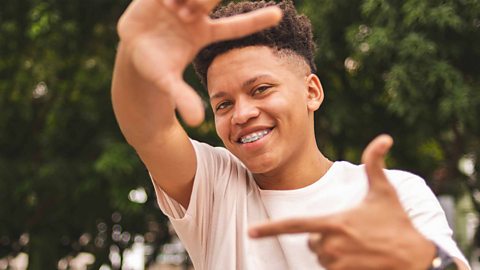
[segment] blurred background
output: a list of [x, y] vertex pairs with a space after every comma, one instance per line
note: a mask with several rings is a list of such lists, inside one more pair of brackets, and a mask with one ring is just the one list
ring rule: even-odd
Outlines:
[[[155, 203], [155, 196], [147, 172], [131, 147], [125, 143], [113, 115], [109, 91], [117, 43], [116, 22], [130, 1], [123, 0], [1, 0], [0, 9], [0, 269], [187, 269], [189, 264], [187, 255]], [[480, 0], [304, 0], [295, 1], [299, 9], [311, 18], [318, 47], [317, 62], [326, 97], [324, 105], [317, 113], [316, 131], [320, 148], [331, 160], [347, 160], [359, 163], [362, 149], [377, 134], [387, 132], [397, 141], [388, 159], [388, 167], [408, 170], [424, 177], [443, 205], [458, 242], [475, 269], [480, 269], [478, 217], [480, 210], [480, 43]], [[216, 145], [222, 145], [216, 136], [210, 110], [208, 118], [198, 129], [188, 129], [192, 137]], [[190, 67], [185, 74], [185, 78], [205, 96]]]

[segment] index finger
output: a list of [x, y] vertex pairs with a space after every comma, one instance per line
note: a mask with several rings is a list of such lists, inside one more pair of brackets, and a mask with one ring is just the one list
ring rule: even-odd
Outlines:
[[278, 235], [287, 234], [309, 233], [316, 232], [325, 232], [335, 230], [340, 230], [338, 224], [333, 217], [309, 217], [307, 218], [295, 218], [282, 220], [278, 221], [274, 221], [258, 225], [253, 226], [249, 229], [248, 233], [250, 237], [255, 238], [259, 238]]
[[179, 76], [171, 76], [167, 78], [162, 78], [162, 82], [157, 82], [158, 87], [161, 88], [170, 89], [175, 103], [176, 108], [179, 113], [186, 124], [193, 127], [200, 125], [204, 120], [205, 114], [204, 110], [205, 110], [202, 100], [198, 94]]
[[217, 41], [239, 38], [262, 30], [276, 25], [281, 21], [283, 14], [281, 9], [277, 6], [270, 6], [238, 15], [211, 20], [212, 32], [212, 40], [216, 42]]
[[220, 0], [163, 0], [164, 5], [173, 11], [177, 13], [180, 19], [187, 23], [191, 22], [196, 18], [203, 15], [206, 15], [213, 10], [215, 6], [219, 4]]
[[206, 14], [207, 14], [213, 10], [221, 1], [219, 0], [185, 0], [185, 4], [193, 11], [202, 12]]

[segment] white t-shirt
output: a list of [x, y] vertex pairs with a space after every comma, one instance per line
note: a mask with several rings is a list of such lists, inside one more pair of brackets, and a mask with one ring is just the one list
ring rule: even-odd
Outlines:
[[[197, 169], [189, 207], [185, 209], [156, 186], [157, 196], [160, 208], [167, 215], [190, 256], [196, 270], [233, 269], [259, 270], [264, 269], [325, 269], [318, 262], [316, 257], [307, 247], [308, 234], [286, 235], [255, 240], [248, 238], [247, 231], [250, 225], [267, 221], [295, 217], [318, 216], [340, 212], [353, 207], [363, 200], [368, 190], [368, 183], [363, 167], [346, 162], [335, 162], [325, 175], [318, 181], [306, 187], [294, 190], [262, 190], [257, 186], [251, 173], [236, 157], [224, 148], [210, 146], [192, 140], [197, 157]], [[452, 255], [467, 262], [452, 239], [452, 232], [447, 223], [444, 213], [434, 195], [422, 179], [412, 174], [403, 171], [387, 170], [387, 176], [396, 189], [402, 204], [417, 229]]]

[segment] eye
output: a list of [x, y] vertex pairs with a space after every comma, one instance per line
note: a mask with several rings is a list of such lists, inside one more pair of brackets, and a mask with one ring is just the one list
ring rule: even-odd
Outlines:
[[227, 101], [222, 101], [224, 102], [220, 102], [215, 108], [215, 111], [223, 110], [229, 107], [232, 103], [233, 102]]
[[272, 87], [269, 85], [262, 85], [258, 87], [253, 90], [252, 95], [262, 94], [263, 93], [268, 90], [268, 89]]

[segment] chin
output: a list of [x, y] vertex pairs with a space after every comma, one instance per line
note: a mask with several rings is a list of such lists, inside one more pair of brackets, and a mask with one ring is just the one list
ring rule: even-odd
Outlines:
[[242, 161], [245, 165], [249, 171], [250, 171], [254, 174], [263, 174], [267, 173], [272, 170], [273, 165], [271, 161], [268, 161], [264, 160], [260, 161], [256, 159], [254, 159], [247, 162]]
[[259, 174], [266, 173], [273, 170], [275, 166], [276, 158], [270, 153], [261, 153], [252, 155], [251, 153], [250, 155], [240, 152], [242, 151], [234, 151], [238, 149], [236, 149], [227, 145], [227, 149], [243, 163], [248, 170], [255, 174]]

